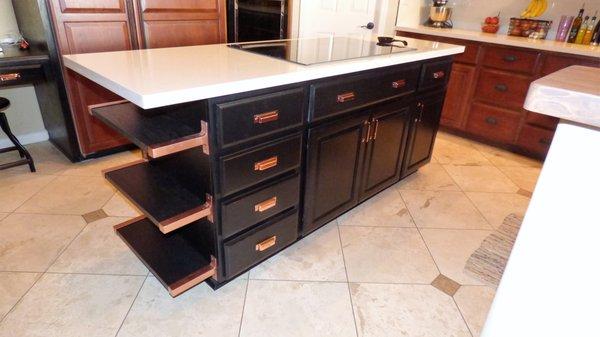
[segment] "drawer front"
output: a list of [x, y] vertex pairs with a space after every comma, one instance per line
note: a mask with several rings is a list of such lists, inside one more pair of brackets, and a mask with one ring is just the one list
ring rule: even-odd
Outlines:
[[298, 214], [296, 210], [267, 223], [251, 231], [224, 243], [226, 277], [230, 278], [242, 272], [251, 266], [267, 258], [295, 241], [298, 236]]
[[221, 166], [221, 193], [224, 196], [276, 176], [284, 172], [297, 167], [300, 165], [301, 148], [301, 134], [297, 136], [279, 141], [275, 143], [252, 150], [220, 158]]
[[526, 122], [531, 125], [541, 127], [550, 130], [555, 130], [559, 122], [558, 118], [546, 115], [536, 113], [532, 112], [527, 112]]
[[476, 86], [475, 99], [482, 100], [501, 106], [516, 109], [521, 109], [524, 103], [531, 79], [528, 77], [515, 75], [502, 72], [484, 69], [481, 72]]
[[285, 91], [218, 104], [216, 106], [217, 125], [220, 145], [224, 148], [246, 141], [302, 125], [305, 100], [305, 88], [296, 88]]
[[477, 60], [479, 54], [480, 46], [479, 44], [472, 43], [462, 40], [457, 40], [454, 42], [449, 42], [456, 44], [465, 46], [465, 52], [457, 55], [453, 58], [455, 62], [463, 63], [476, 64]]
[[265, 220], [291, 207], [298, 205], [299, 201], [300, 180], [299, 175], [295, 176], [268, 186], [260, 190], [244, 196], [223, 203], [221, 207], [222, 227], [222, 236], [228, 237], [247, 228], [255, 224]]
[[419, 89], [420, 91], [446, 85], [449, 79], [452, 63], [451, 61], [444, 60], [444, 61], [425, 63], [422, 68], [419, 84]]
[[533, 153], [537, 154], [541, 156], [545, 156], [550, 148], [550, 145], [554, 135], [554, 131], [547, 130], [527, 125], [524, 125], [519, 136], [517, 141], [517, 145]]
[[467, 125], [467, 130], [471, 133], [493, 140], [506, 143], [510, 143], [514, 141], [519, 124], [520, 116], [516, 113], [484, 104], [476, 103], [472, 105], [472, 106]]
[[23, 66], [21, 67], [16, 67], [2, 68], [0, 71], [0, 86], [13, 86], [17, 85], [28, 84], [38, 80], [43, 79], [44, 75], [41, 66]]
[[403, 66], [402, 69], [386, 68], [379, 69], [380, 75], [375, 75], [372, 73], [353, 76], [341, 79], [339, 78], [316, 84], [311, 85], [311, 101], [310, 116], [311, 120], [316, 120], [351, 110], [382, 100], [396, 97], [408, 94], [415, 91], [419, 74], [419, 65], [414, 65], [410, 66]]
[[528, 74], [533, 74], [535, 71], [539, 56], [538, 52], [519, 50], [508, 48], [486, 46], [484, 48], [485, 52], [482, 65], [515, 72], [520, 72]]

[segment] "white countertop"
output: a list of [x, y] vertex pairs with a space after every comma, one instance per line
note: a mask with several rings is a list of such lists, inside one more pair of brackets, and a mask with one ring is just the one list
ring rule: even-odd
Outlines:
[[532, 82], [530, 86], [524, 107], [528, 110], [539, 113], [583, 124], [600, 127], [600, 68], [577, 66], [571, 66]]
[[215, 97], [265, 88], [355, 72], [463, 53], [465, 47], [416, 39], [406, 39], [411, 47], [418, 48], [414, 51], [306, 66], [251, 53], [228, 47], [224, 44], [169, 48], [70, 55], [63, 56], [65, 66], [77, 72], [139, 106], [146, 109]]
[[599, 58], [598, 62], [600, 63], [600, 46], [588, 46], [555, 41], [550, 39], [554, 37], [549, 36], [547, 40], [538, 40], [520, 37], [510, 36], [498, 33], [499, 34], [484, 33], [480, 31], [476, 31], [452, 28], [453, 29], [444, 29], [421, 26], [410, 27], [402, 26], [396, 27], [397, 31], [425, 34], [451, 38], [461, 39], [496, 44], [547, 51]]

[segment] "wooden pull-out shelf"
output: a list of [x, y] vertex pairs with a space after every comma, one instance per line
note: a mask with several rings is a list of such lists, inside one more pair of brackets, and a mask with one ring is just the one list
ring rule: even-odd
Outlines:
[[193, 107], [188, 105], [144, 110], [131, 103], [124, 101], [122, 103], [106, 105], [98, 105], [90, 108], [91, 113], [134, 143], [150, 158], [157, 158], [196, 147], [202, 146], [204, 153], [208, 154], [208, 128], [206, 122], [202, 120], [202, 112], [199, 107]]
[[[175, 297], [216, 274], [216, 261], [214, 257], [205, 255], [202, 251], [202, 247], [194, 245], [195, 240], [189, 237], [196, 232], [184, 230], [165, 235], [158, 231], [152, 222], [144, 217], [140, 217], [115, 226], [115, 231], [146, 266], [168, 290], [171, 296]], [[189, 226], [203, 226], [197, 222]]]
[[175, 177], [176, 172], [162, 169], [151, 162], [142, 161], [106, 171], [104, 176], [132, 202], [153, 222], [157, 225], [161, 232], [166, 234], [200, 219], [205, 218], [212, 222], [212, 197], [204, 191], [193, 191]]

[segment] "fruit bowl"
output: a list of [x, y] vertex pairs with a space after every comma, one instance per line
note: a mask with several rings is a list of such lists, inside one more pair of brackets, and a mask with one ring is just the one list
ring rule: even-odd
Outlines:
[[494, 34], [497, 33], [499, 31], [500, 25], [498, 24], [482, 23], [481, 30], [483, 31], [481, 32]]

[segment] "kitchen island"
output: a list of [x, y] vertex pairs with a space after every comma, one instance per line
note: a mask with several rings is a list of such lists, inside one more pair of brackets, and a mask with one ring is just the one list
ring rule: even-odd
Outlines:
[[[217, 288], [418, 169], [430, 160], [452, 62], [452, 56], [464, 52], [464, 47], [422, 40], [406, 39], [411, 50], [383, 55], [305, 66], [221, 45], [216, 45], [73, 55], [63, 57], [66, 66], [119, 95], [126, 100], [89, 107], [90, 113], [125, 136], [142, 150], [144, 160], [108, 170], [104, 176], [141, 210], [144, 215], [114, 227], [117, 233], [174, 297], [203, 281]], [[366, 47], [378, 48], [370, 40]]]

